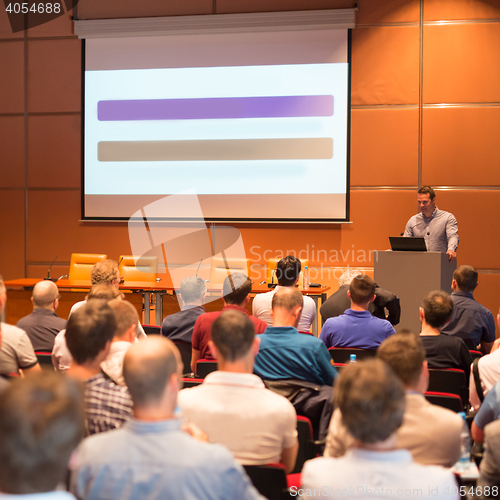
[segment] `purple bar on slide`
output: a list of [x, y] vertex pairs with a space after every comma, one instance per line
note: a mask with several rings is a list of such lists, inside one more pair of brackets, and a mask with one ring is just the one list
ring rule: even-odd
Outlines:
[[126, 100], [111, 100], [98, 102], [98, 120], [103, 121], [161, 120], [223, 119], [256, 118], [300, 117], [333, 116], [333, 95], [306, 95], [304, 96], [273, 96], [251, 97], [211, 98], [176, 99]]

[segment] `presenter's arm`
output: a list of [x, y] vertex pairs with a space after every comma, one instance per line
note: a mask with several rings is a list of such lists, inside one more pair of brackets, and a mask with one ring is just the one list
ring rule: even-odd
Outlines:
[[413, 217], [409, 219], [406, 225], [405, 230], [403, 236], [406, 237], [412, 237], [414, 236], [413, 231], [413, 226], [412, 221]]
[[458, 228], [457, 222], [455, 217], [450, 213], [449, 219], [446, 225], [446, 230], [448, 245], [447, 255], [450, 262], [456, 259], [456, 251], [459, 243]]

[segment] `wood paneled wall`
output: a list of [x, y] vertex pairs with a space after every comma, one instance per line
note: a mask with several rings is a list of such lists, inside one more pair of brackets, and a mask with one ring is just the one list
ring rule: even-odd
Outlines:
[[[352, 71], [351, 224], [326, 227], [240, 226], [248, 256], [254, 260], [254, 280], [261, 277], [266, 257], [280, 255], [292, 250], [311, 260], [313, 280], [335, 287], [341, 268], [352, 265], [373, 272], [373, 250], [388, 248], [387, 236], [401, 233], [408, 218], [416, 211], [415, 189], [424, 183], [437, 186], [439, 207], [457, 215], [460, 233], [459, 263], [472, 265], [480, 269], [480, 284], [475, 297], [496, 313], [500, 304], [500, 265], [495, 253], [500, 245], [500, 149], [497, 144], [500, 133], [500, 4], [495, 0], [358, 0], [357, 26], [352, 37]], [[0, 11], [0, 240], [0, 272], [5, 278], [42, 277], [56, 255], [59, 262], [51, 274], [66, 273], [71, 252], [104, 252], [113, 258], [131, 251], [125, 223], [80, 223], [80, 172], [81, 42], [74, 37], [70, 14], [24, 33], [12, 34], [4, 11]], [[354, 7], [353, 0], [171, 0], [162, 3], [155, 0], [79, 0], [78, 18], [100, 18], [208, 14]]]

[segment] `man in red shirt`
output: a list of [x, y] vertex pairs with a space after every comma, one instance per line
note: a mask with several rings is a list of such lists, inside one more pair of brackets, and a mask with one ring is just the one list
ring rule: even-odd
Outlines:
[[224, 280], [222, 294], [224, 305], [222, 311], [210, 312], [200, 315], [196, 321], [193, 332], [192, 343], [192, 351], [191, 370], [196, 373], [196, 364], [199, 359], [213, 359], [208, 344], [211, 339], [212, 324], [225, 310], [236, 310], [248, 315], [254, 324], [256, 334], [264, 333], [268, 325], [263, 321], [250, 315], [246, 308], [249, 302], [252, 288], [252, 283], [248, 277], [241, 273], [233, 273]]

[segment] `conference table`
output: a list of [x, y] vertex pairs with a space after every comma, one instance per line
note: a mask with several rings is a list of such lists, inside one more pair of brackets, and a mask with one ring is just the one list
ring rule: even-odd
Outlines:
[[[131, 302], [137, 310], [140, 318], [144, 317], [144, 324], [150, 324], [161, 325], [164, 317], [180, 310], [178, 299], [173, 286], [165, 286], [158, 282], [127, 281], [120, 285], [120, 290], [124, 292], [127, 300]], [[32, 312], [31, 295], [34, 285], [41, 280], [27, 278], [5, 281], [7, 290], [6, 323], [16, 324], [18, 320]], [[91, 287], [90, 282], [85, 280], [76, 280], [62, 279], [56, 282], [61, 296], [57, 312], [58, 316], [66, 319], [73, 304], [84, 299]], [[221, 295], [222, 284], [207, 283], [207, 301], [205, 308], [207, 312], [221, 310], [223, 306]], [[318, 288], [299, 288], [303, 294], [309, 296], [315, 301], [317, 308], [326, 300], [326, 295], [330, 287], [322, 286]], [[255, 295], [269, 291], [267, 284], [253, 284], [251, 299], [246, 309], [251, 313], [251, 303]], [[319, 336], [319, 310], [312, 326], [313, 335]], [[153, 321], [152, 309], [153, 302], [155, 312]]]

